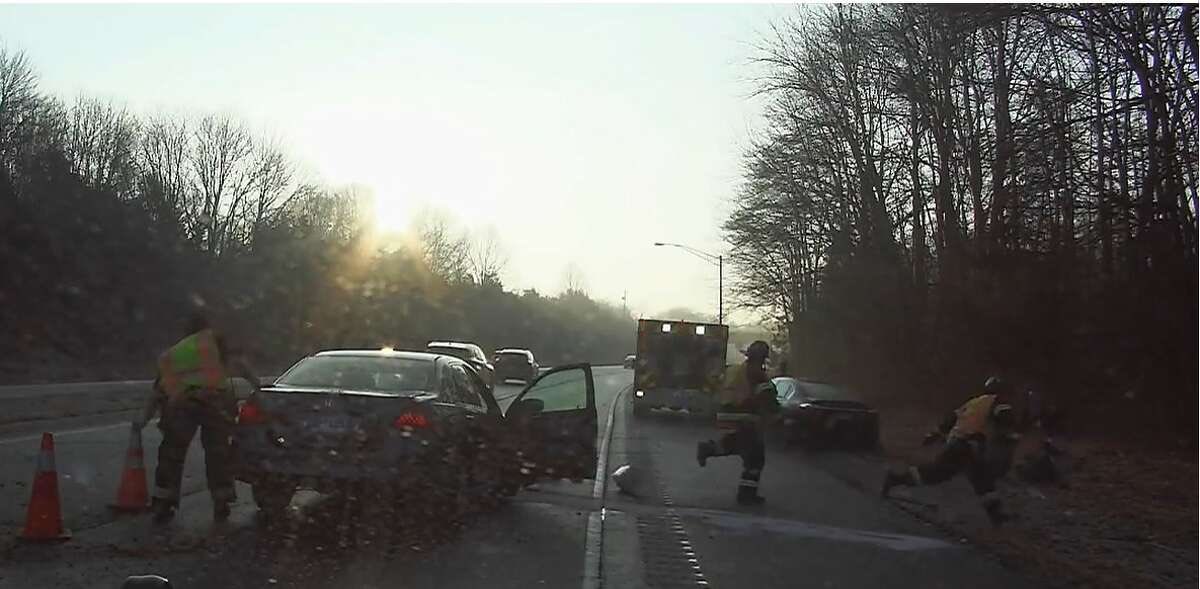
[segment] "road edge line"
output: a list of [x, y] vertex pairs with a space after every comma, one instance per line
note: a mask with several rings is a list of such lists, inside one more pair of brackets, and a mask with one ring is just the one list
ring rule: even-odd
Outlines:
[[616, 411], [625, 393], [633, 388], [633, 383], [623, 388], [614, 396], [597, 457], [597, 467], [593, 489], [593, 499], [600, 499], [600, 510], [590, 512], [586, 531], [582, 589], [599, 589], [602, 585], [603, 527], [605, 511], [604, 501], [607, 485], [607, 465], [611, 439], [614, 427]]
[[621, 399], [626, 392], [632, 388], [631, 384], [621, 389], [613, 399], [597, 458], [597, 465], [592, 494], [593, 499], [604, 499], [607, 483], [607, 468], [608, 456], [615, 419], [616, 410]]

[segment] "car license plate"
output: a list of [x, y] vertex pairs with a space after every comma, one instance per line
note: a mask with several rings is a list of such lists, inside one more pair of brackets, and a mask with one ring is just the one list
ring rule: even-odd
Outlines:
[[306, 423], [306, 427], [310, 430], [317, 433], [344, 433], [348, 431], [352, 428], [352, 423], [350, 418], [345, 416], [330, 416], [310, 420]]

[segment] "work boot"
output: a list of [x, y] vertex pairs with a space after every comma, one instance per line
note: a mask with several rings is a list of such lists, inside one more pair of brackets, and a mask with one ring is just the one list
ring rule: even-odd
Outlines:
[[913, 486], [913, 481], [911, 476], [907, 471], [899, 472], [895, 472], [894, 470], [888, 469], [885, 474], [881, 488], [881, 498], [887, 498], [891, 489], [896, 486]]
[[991, 522], [994, 526], [999, 526], [1009, 521], [1011, 521], [1012, 517], [1004, 512], [999, 501], [985, 503], [985, 510]]
[[759, 495], [755, 487], [739, 486], [737, 497], [737, 504], [745, 506], [759, 506], [765, 504], [765, 498]]
[[176, 506], [171, 502], [163, 499], [153, 498], [151, 506], [151, 510], [153, 514], [153, 522], [157, 524], [164, 524], [171, 520], [174, 516], [176, 511]]
[[696, 458], [700, 467], [705, 467], [706, 465], [707, 459], [715, 455], [715, 452], [713, 448], [713, 442], [710, 440], [697, 443]]
[[229, 518], [231, 514], [231, 507], [229, 502], [222, 502], [214, 503], [214, 511], [213, 516], [214, 522], [221, 523], [226, 522]]

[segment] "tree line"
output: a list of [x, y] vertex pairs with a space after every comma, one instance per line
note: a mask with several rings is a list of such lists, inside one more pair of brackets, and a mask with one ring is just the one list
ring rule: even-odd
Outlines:
[[506, 291], [501, 279], [507, 260], [495, 229], [470, 234], [457, 228], [447, 215], [432, 210], [414, 221], [409, 239], [383, 239], [371, 224], [365, 192], [356, 186], [328, 186], [311, 178], [277, 141], [228, 114], [138, 114], [117, 103], [84, 96], [67, 101], [41, 92], [31, 59], [21, 51], [0, 49], [0, 276], [0, 376], [12, 382], [80, 378], [143, 377], [151, 371], [157, 352], [180, 336], [184, 316], [200, 301], [214, 312], [219, 322], [262, 366], [280, 370], [302, 354], [328, 348], [390, 345], [399, 348], [421, 348], [432, 339], [472, 340], [486, 348], [521, 347], [532, 349], [544, 365], [573, 361], [618, 362], [633, 346], [635, 322], [619, 308], [588, 297], [578, 276], [558, 295]]
[[807, 8], [774, 23], [757, 46], [753, 67], [757, 94], [764, 98], [767, 125], [744, 155], [744, 185], [723, 228], [738, 277], [733, 287], [743, 305], [765, 310], [785, 332], [796, 369], [855, 382], [909, 402], [939, 395], [960, 398], [990, 372], [1004, 373], [1078, 408], [1144, 409], [1147, 417], [1195, 425], [1197, 394], [1197, 26], [1195, 5], [840, 5]]

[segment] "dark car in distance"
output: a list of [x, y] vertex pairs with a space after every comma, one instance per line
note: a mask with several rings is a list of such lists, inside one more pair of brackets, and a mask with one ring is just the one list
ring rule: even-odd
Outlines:
[[831, 384], [814, 380], [782, 376], [772, 379], [781, 409], [779, 424], [788, 443], [800, 443], [820, 447], [846, 447], [862, 449], [873, 449], [879, 446], [879, 420], [877, 411], [854, 397], [843, 389]]
[[508, 380], [518, 380], [526, 382], [530, 382], [538, 376], [539, 366], [532, 352], [524, 349], [508, 348], [496, 351], [492, 361], [495, 371], [496, 382], [504, 382]]
[[495, 367], [490, 363], [481, 347], [473, 343], [465, 342], [439, 341], [432, 341], [427, 344], [426, 351], [431, 353], [452, 356], [463, 360], [469, 363], [479, 375], [489, 388], [495, 385]]
[[468, 363], [448, 355], [386, 350], [325, 351], [302, 359], [270, 385], [240, 405], [235, 433], [237, 478], [251, 484], [254, 501], [265, 514], [283, 512], [298, 488], [332, 493], [351, 485], [368, 485], [397, 493], [403, 501], [436, 496], [471, 496], [485, 498], [511, 494], [522, 485], [543, 478], [592, 478], [596, 465], [597, 420], [592, 369], [587, 363], [558, 367], [533, 380], [504, 410]]

